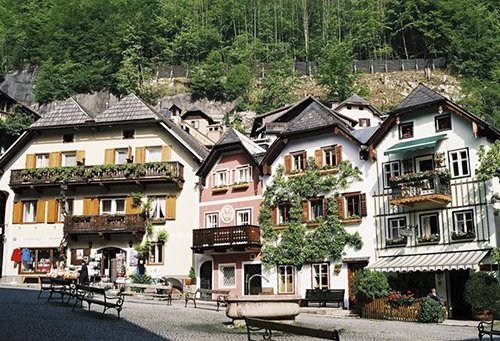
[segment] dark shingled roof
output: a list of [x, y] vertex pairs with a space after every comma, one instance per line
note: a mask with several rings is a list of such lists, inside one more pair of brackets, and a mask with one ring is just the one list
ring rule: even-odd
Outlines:
[[229, 127], [224, 134], [215, 145], [214, 148], [235, 143], [241, 143], [246, 150], [252, 155], [260, 154], [265, 152], [265, 150], [243, 134], [234, 129]]
[[433, 103], [442, 100], [446, 100], [446, 98], [421, 83], [391, 112], [396, 112], [412, 107], [420, 106]]
[[57, 102], [54, 108], [39, 119], [30, 126], [32, 128], [53, 127], [58, 126], [71, 126], [84, 124], [87, 121], [94, 119], [94, 115], [85, 109], [71, 97], [62, 102]]
[[370, 105], [370, 102], [369, 102], [356, 94], [354, 94], [348, 98], [339, 105], [340, 106], [347, 104], [351, 104], [366, 105]]
[[130, 94], [123, 98], [115, 105], [107, 109], [96, 117], [96, 123], [121, 121], [138, 120], [152, 119], [154, 120], [159, 118], [158, 114], [153, 110], [134, 94]]
[[313, 99], [294, 119], [289, 122], [286, 129], [281, 133], [285, 135], [289, 133], [318, 129], [330, 126], [337, 125], [342, 126], [350, 130], [351, 128], [345, 121], [337, 116], [338, 115], [317, 101]]

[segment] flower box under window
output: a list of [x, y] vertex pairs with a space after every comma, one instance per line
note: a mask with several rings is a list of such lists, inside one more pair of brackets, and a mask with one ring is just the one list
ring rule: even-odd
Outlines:
[[342, 224], [347, 225], [352, 225], [361, 223], [362, 219], [361, 217], [357, 216], [349, 216], [351, 217], [346, 217], [342, 219], [341, 220]]
[[439, 243], [440, 239], [440, 235], [438, 234], [431, 234], [427, 236], [421, 236], [417, 237], [417, 242], [420, 244], [428, 244], [435, 243], [433, 244]]
[[467, 232], [453, 232], [451, 238], [452, 236], [452, 240], [471, 240], [475, 239], [475, 234], [473, 231], [469, 231]]
[[218, 187], [213, 187], [212, 190], [213, 193], [220, 193], [228, 191], [229, 187], [230, 186], [216, 186]]
[[320, 171], [321, 174], [334, 174], [339, 172], [339, 168], [336, 166], [324, 166]]
[[407, 237], [399, 237], [401, 238], [386, 239], [386, 246], [390, 247], [391, 246], [405, 246], [407, 243]]
[[232, 185], [232, 188], [237, 190], [242, 189], [247, 189], [250, 185], [250, 183], [248, 182], [239, 182], [241, 183], [236, 183]]

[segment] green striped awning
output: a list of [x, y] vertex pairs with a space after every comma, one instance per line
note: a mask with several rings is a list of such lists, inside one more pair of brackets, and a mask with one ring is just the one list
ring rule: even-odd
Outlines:
[[435, 146], [437, 142], [445, 138], [447, 134], [441, 134], [437, 135], [424, 138], [417, 139], [413, 139], [408, 141], [400, 142], [392, 146], [384, 152], [384, 155], [387, 155], [399, 153], [403, 153], [409, 150], [415, 150], [433, 147]]

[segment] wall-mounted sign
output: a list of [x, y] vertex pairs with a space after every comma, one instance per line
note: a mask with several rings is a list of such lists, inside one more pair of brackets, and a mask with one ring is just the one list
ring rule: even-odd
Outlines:
[[227, 224], [231, 222], [234, 218], [234, 211], [233, 207], [229, 205], [226, 205], [222, 207], [221, 212], [221, 221]]

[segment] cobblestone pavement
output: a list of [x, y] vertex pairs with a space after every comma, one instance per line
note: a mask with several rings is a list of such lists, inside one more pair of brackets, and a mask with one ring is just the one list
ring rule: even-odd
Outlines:
[[[99, 319], [99, 307], [92, 306], [91, 312], [80, 309], [72, 313], [71, 308], [54, 300], [47, 304], [47, 299], [37, 299], [38, 291], [18, 288], [0, 287], [0, 340], [143, 340], [218, 340], [246, 340], [246, 330], [229, 326], [229, 321], [223, 311], [215, 312], [215, 305], [207, 305], [194, 309], [191, 304], [186, 309], [180, 301], [174, 301], [173, 306], [166, 306], [165, 302], [151, 301], [143, 301], [127, 297], [122, 312], [123, 319], [118, 320], [114, 311], [109, 311], [103, 319]], [[477, 340], [477, 331], [474, 327], [433, 325], [387, 321], [380, 321], [351, 318], [336, 318], [324, 316], [301, 314], [297, 320], [299, 325], [312, 325], [327, 329], [334, 328], [341, 329], [341, 341], [396, 340]], [[277, 340], [306, 340], [306, 338], [278, 335]]]

